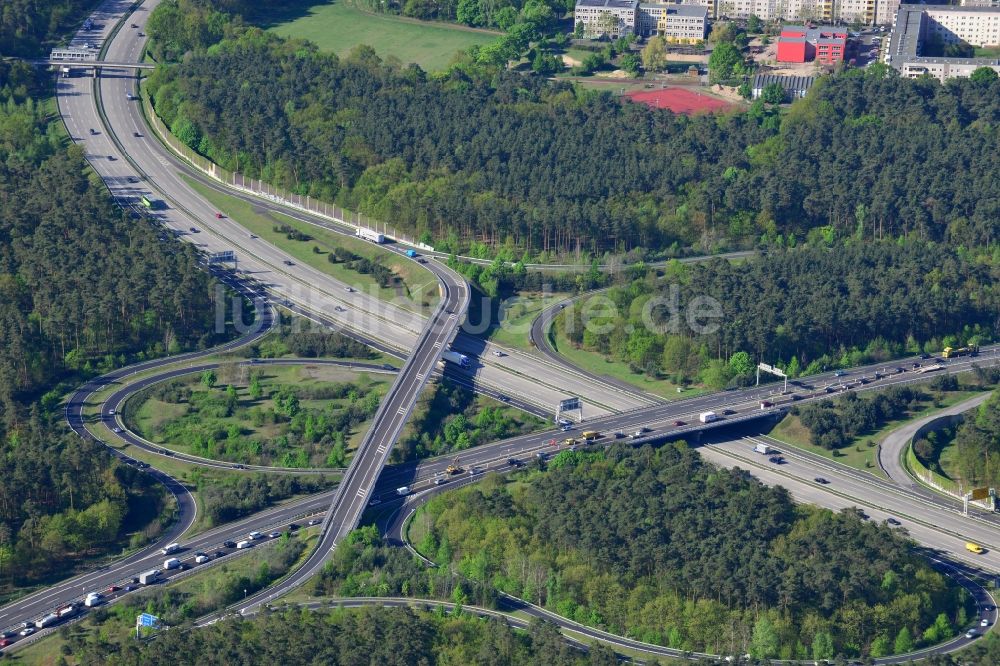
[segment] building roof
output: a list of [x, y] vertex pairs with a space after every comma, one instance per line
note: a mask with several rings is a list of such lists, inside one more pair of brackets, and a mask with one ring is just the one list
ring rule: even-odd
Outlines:
[[752, 89], [762, 89], [768, 85], [774, 83], [778, 83], [787, 91], [791, 93], [796, 92], [802, 92], [808, 90], [813, 84], [816, 77], [812, 76], [787, 76], [768, 74], [758, 74], [754, 76]]
[[1000, 64], [996, 58], [927, 57], [920, 55], [925, 21], [933, 19], [927, 13], [934, 10], [967, 13], [1000, 13], [1000, 7], [963, 7], [948, 5], [909, 5], [901, 4], [898, 10], [886, 53], [888, 64], [899, 69], [906, 63], [925, 64], [952, 64], [994, 66]]
[[638, 7], [638, 0], [577, 0], [576, 7], [588, 7], [614, 9], [634, 9]]
[[847, 29], [830, 26], [819, 26], [814, 28], [798, 25], [785, 25], [779, 37], [779, 42], [798, 43], [805, 41], [816, 44], [846, 44]]

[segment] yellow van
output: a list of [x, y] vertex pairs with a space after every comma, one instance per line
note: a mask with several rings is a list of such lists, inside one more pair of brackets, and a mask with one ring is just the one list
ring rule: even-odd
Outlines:
[[965, 545], [966, 549], [971, 552], [977, 554], [981, 554], [985, 552], [983, 548], [979, 545], [975, 543], [971, 542], [967, 542]]
[[600, 432], [594, 431], [586, 431], [582, 433], [584, 441], [593, 441], [597, 439], [601, 436]]

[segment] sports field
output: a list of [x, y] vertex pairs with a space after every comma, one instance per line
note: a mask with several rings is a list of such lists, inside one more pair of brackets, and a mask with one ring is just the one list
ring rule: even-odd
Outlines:
[[675, 113], [690, 114], [723, 110], [732, 106], [729, 102], [712, 96], [682, 88], [672, 88], [626, 94], [632, 101], [645, 104], [654, 108], [669, 109]]
[[282, 36], [307, 39], [319, 45], [321, 49], [345, 56], [357, 44], [371, 45], [382, 59], [393, 55], [405, 63], [416, 63], [429, 72], [445, 69], [455, 53], [476, 44], [483, 45], [495, 40], [499, 34], [483, 31], [471, 30], [449, 24], [418, 21], [397, 16], [370, 14], [340, 0], [326, 3], [319, 1], [305, 9], [291, 20], [271, 25], [268, 29]]

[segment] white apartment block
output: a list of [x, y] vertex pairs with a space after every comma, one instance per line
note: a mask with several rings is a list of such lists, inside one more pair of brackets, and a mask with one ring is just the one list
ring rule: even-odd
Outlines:
[[943, 81], [949, 78], [968, 76], [979, 67], [989, 67], [1000, 74], [1000, 58], [970, 58], [925, 56], [925, 42], [933, 39], [946, 44], [962, 42], [981, 47], [1000, 46], [1000, 7], [971, 6], [961, 7], [946, 5], [914, 5], [904, 4], [899, 7], [885, 55], [885, 62], [899, 71], [902, 76], [912, 78], [929, 75]]
[[707, 10], [700, 6], [659, 3], [639, 4], [637, 0], [578, 0], [575, 8], [574, 21], [584, 25], [584, 31], [589, 37], [604, 34], [614, 37], [630, 34], [637, 34], [646, 37], [656, 35], [664, 36], [668, 41], [678, 43], [693, 43], [705, 39], [707, 28]]
[[[856, 21], [866, 25], [877, 24], [890, 24], [899, 6], [899, 0], [679, 0], [683, 4], [706, 7], [712, 17], [745, 18], [755, 15], [765, 21], [813, 21], [827, 23], [838, 21], [851, 22]], [[1000, 0], [968, 0], [972, 2], [993, 2], [1000, 3]]]

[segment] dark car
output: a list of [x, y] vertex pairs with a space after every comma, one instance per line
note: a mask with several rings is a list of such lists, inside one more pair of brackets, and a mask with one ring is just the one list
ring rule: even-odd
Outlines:
[[775, 464], [783, 464], [784, 461], [782, 456], [772, 456], [768, 458], [768, 462]]
[[294, 262], [291, 261], [286, 259], [283, 262], [285, 265], [290, 266], [294, 265]]
[[295, 523], [292, 523], [288, 525], [288, 529], [291, 530], [296, 530], [300, 528], [299, 524]]
[[672, 424], [676, 427], [680, 427], [686, 425], [685, 421], [679, 420], [675, 420]]
[[927, 353], [924, 353], [920, 355], [919, 358], [926, 360], [931, 358], [931, 355]]
[[817, 483], [822, 485], [826, 485], [830, 483], [828, 480], [822, 477], [817, 477], [813, 480]]
[[222, 545], [226, 548], [234, 548], [236, 547], [236, 543], [232, 541], [225, 541]]
[[893, 526], [897, 526], [901, 525], [901, 522], [894, 518], [890, 517], [886, 519], [886, 523]]
[[116, 161], [116, 158], [112, 155], [107, 155], [108, 162], [109, 161]]
[[515, 466], [519, 465], [519, 461], [517, 459], [513, 458], [508, 458], [507, 460], [507, 464], [511, 466]]

